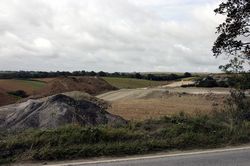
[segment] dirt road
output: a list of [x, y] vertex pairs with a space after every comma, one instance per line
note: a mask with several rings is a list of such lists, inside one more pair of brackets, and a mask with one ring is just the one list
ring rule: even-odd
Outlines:
[[156, 88], [151, 88], [131, 89], [123, 89], [115, 91], [113, 91], [99, 95], [96, 97], [109, 101], [114, 101], [128, 99], [141, 99], [156, 98], [160, 98], [165, 95], [171, 93], [176, 93], [199, 94], [216, 94], [227, 95], [230, 93], [230, 89], [226, 88], [194, 88], [196, 87], [187, 88], [175, 87], [177, 88], [162, 87], [158, 87]]
[[172, 83], [162, 86], [163, 87], [180, 87], [184, 85], [193, 85], [196, 83], [193, 81], [187, 81], [181, 80], [183, 81], [176, 81]]

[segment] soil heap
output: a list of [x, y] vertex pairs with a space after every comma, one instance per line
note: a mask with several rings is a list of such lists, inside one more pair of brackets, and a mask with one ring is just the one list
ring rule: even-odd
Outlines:
[[6, 112], [13, 112], [7, 115], [0, 125], [1, 128], [14, 129], [43, 128], [57, 128], [57, 127], [69, 124], [87, 125], [116, 124], [124, 124], [127, 122], [125, 120], [118, 116], [108, 113], [105, 109], [108, 105], [103, 105], [104, 101], [99, 100], [87, 94], [80, 92], [71, 92], [68, 94], [59, 94], [44, 98], [35, 100], [31, 99], [23, 103], [3, 107], [0, 108], [0, 113], [2, 108]]
[[8, 93], [1, 89], [0, 90], [0, 106], [6, 105], [9, 104], [16, 102], [17, 99], [13, 96], [9, 95]]
[[46, 86], [43, 88], [35, 92], [34, 96], [44, 97], [60, 93], [68, 92], [73, 91], [82, 91], [91, 94], [95, 95], [98, 94], [112, 90], [116, 90], [116, 88], [112, 86], [104, 80], [98, 77], [58, 77], [48, 82]]

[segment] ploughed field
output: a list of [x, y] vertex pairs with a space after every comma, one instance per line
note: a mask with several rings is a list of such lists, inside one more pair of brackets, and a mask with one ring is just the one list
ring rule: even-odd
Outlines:
[[27, 80], [9, 79], [0, 79], [0, 106], [11, 104], [16, 102], [21, 99], [19, 96], [17, 96], [9, 94], [11, 92], [17, 91], [20, 90], [24, 91], [27, 95], [32, 95], [35, 91], [40, 89], [44, 87], [46, 85], [44, 82], [32, 80]]
[[41, 81], [31, 80], [26, 80], [10, 79], [0, 79], [0, 87], [3, 91], [4, 90], [8, 92], [11, 91], [22, 90], [26, 92], [27, 94], [31, 94], [36, 90], [44, 87], [45, 85], [45, 83]]
[[[33, 80], [24, 80], [8, 79], [4, 79], [0, 80], [0, 106], [2, 106], [15, 103], [17, 101], [21, 102], [33, 98], [40, 98], [60, 93], [68, 92], [73, 91], [79, 91], [86, 92], [93, 95], [103, 93], [108, 91], [117, 89], [117, 88], [109, 84], [104, 80], [100, 78], [92, 77], [60, 77], [56, 78], [44, 78]], [[14, 92], [22, 90], [29, 98], [23, 98], [18, 95], [9, 92]]]

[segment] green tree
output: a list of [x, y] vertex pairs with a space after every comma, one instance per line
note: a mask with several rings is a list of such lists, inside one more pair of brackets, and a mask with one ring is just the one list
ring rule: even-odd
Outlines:
[[106, 77], [107, 75], [105, 72], [101, 71], [99, 73], [98, 71], [98, 76], [102, 77]]
[[[242, 124], [243, 121], [249, 120], [250, 112], [250, 105], [249, 98], [245, 96], [245, 92], [244, 90], [248, 87], [245, 85], [249, 84], [249, 76], [249, 71], [248, 71], [250, 63], [250, 0], [227, 0], [226, 2], [222, 2], [219, 7], [215, 9], [215, 13], [225, 15], [226, 17], [225, 21], [217, 27], [218, 38], [215, 42], [212, 50], [215, 56], [225, 55], [229, 57], [229, 63], [219, 67], [224, 71], [233, 73], [234, 79], [238, 82], [231, 91], [231, 95], [226, 102], [226, 107], [221, 113], [223, 118], [230, 126], [231, 130], [233, 130]], [[248, 67], [245, 71], [244, 67]]]
[[188, 72], [185, 72], [184, 75], [184, 77], [192, 77], [192, 74]]
[[135, 78], [140, 79], [142, 79], [142, 75], [139, 73], [135, 73]]
[[243, 66], [249, 66], [250, 62], [250, 0], [227, 0], [226, 2], [222, 2], [219, 7], [214, 10], [216, 14], [226, 15], [226, 20], [217, 27], [217, 32], [219, 35], [215, 42], [212, 50], [214, 54], [217, 58], [219, 55], [225, 55], [229, 57], [229, 63], [225, 65], [220, 66], [221, 70], [232, 72], [239, 72], [243, 71]]

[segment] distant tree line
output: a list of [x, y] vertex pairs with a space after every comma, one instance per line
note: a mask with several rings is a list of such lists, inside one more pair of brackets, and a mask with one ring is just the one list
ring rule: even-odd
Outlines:
[[60, 71], [52, 72], [54, 71], [49, 72], [39, 71], [9, 71], [0, 72], [0, 79], [20, 79], [39, 78], [50, 78], [54, 77], [71, 76], [90, 76], [109, 77], [129, 78], [144, 79], [158, 81], [168, 81], [180, 79], [190, 77], [192, 76], [191, 73], [185, 72], [187, 73], [179, 74], [178, 75], [173, 73], [169, 74], [153, 74], [135, 73], [137, 72], [132, 73], [118, 72], [111, 73], [102, 71], [98, 72], [90, 71], [86, 71], [82, 70], [84, 71], [75, 71], [71, 72], [67, 71]]
[[[200, 87], [238, 87], [244, 89], [250, 89], [250, 73], [244, 73], [243, 72], [242, 77], [234, 77], [232, 74], [231, 77], [217, 78], [211, 76], [201, 77], [200, 78], [196, 80], [196, 82], [195, 86]], [[183, 85], [183, 87], [193, 86], [195, 85]]]

